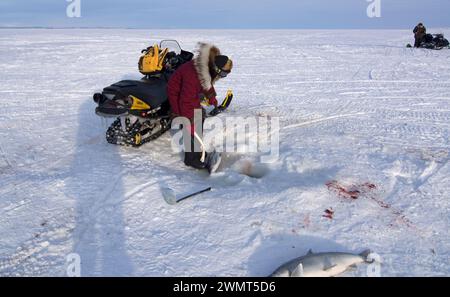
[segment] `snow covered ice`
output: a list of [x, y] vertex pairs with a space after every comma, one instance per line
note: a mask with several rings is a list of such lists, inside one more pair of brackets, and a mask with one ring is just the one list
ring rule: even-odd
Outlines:
[[[213, 38], [207, 31], [93, 30], [30, 30], [2, 29], [0, 33], [0, 230], [0, 275], [66, 276], [66, 256], [72, 253], [80, 254], [82, 276], [265, 276], [290, 259], [304, 255], [310, 248], [315, 252], [337, 251], [358, 253], [368, 247], [381, 256], [381, 276], [442, 276], [450, 274], [450, 155], [450, 52], [404, 48], [414, 38], [409, 30], [294, 31], [216, 31]], [[177, 39], [185, 49], [192, 50], [198, 40], [213, 42], [234, 59], [235, 71], [217, 85], [219, 95], [232, 88], [235, 96], [229, 111], [219, 116], [280, 116], [280, 155], [276, 163], [268, 164], [260, 178], [253, 178], [226, 170], [211, 177], [183, 166], [178, 154], [171, 152], [169, 133], [138, 149], [107, 145], [104, 134], [109, 123], [95, 115], [91, 94], [123, 78], [139, 78], [137, 63], [140, 50], [161, 39]], [[160, 188], [169, 185], [179, 191], [206, 185], [212, 185], [213, 190], [174, 206], [165, 203]], [[346, 272], [345, 276], [366, 276], [367, 265], [361, 265], [357, 270]], [[231, 156], [229, 162], [239, 161], [244, 156]], [[335, 212], [330, 216], [323, 216], [330, 207]], [[450, 30], [440, 30], [448, 37]]]

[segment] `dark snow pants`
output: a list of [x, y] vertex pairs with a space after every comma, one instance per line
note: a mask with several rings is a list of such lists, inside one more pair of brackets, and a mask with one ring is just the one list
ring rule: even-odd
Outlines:
[[421, 38], [416, 37], [415, 40], [415, 42], [414, 47], [417, 48], [419, 47], [421, 42]]
[[421, 36], [422, 35], [416, 35], [415, 38], [415, 42], [414, 47], [419, 48], [420, 46], [420, 45], [425, 38], [425, 35]]
[[[201, 146], [200, 142], [196, 138], [193, 134], [194, 133], [191, 133], [190, 142], [188, 141], [186, 142], [183, 138], [184, 148], [185, 146], [184, 161], [185, 165], [196, 168], [197, 169], [204, 169], [206, 165], [205, 163], [201, 161], [202, 153], [199, 149]], [[204, 109], [202, 109], [202, 121], [201, 123], [202, 127], [202, 131], [203, 129], [203, 125], [206, 117], [206, 113]], [[201, 138], [204, 136], [199, 133], [198, 132], [198, 136]]]

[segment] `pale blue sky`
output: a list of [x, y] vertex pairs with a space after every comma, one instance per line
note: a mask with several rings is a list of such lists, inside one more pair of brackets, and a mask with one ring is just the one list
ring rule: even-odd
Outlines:
[[67, 0], [0, 0], [0, 26], [35, 26], [58, 27], [116, 27], [139, 28], [177, 28], [181, 29], [202, 28], [343, 28], [409, 28], [419, 21], [423, 21], [430, 27], [450, 27], [450, 0], [381, 0], [381, 18], [368, 18], [366, 12], [369, 0], [219, 0], [158, 0], [81, 0], [81, 18], [68, 18], [66, 14]]

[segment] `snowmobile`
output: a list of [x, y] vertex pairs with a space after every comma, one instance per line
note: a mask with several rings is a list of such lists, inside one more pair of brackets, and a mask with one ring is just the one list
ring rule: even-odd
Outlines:
[[[138, 64], [139, 70], [144, 76], [141, 80], [123, 80], [104, 88], [102, 92], [94, 94], [93, 99], [98, 105], [95, 111], [98, 116], [116, 119], [106, 131], [106, 142], [113, 144], [137, 147], [156, 139], [170, 129], [171, 124], [170, 107], [167, 95], [166, 87], [171, 75], [183, 64], [193, 59], [193, 52], [182, 50], [178, 42], [174, 40], [164, 40], [143, 50]], [[210, 111], [211, 116], [217, 115], [226, 109], [230, 105], [233, 95], [230, 90], [222, 104]]]
[[[443, 34], [433, 34], [435, 35], [430, 34], [426, 34], [421, 43], [420, 44], [419, 48], [431, 49], [435, 50], [439, 50], [447, 48], [450, 49], [450, 45], [449, 41], [445, 38]], [[412, 48], [412, 44], [408, 44], [407, 46], [408, 48]]]

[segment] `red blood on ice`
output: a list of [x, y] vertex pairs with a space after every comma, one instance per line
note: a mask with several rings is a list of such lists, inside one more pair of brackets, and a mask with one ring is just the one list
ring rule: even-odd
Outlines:
[[329, 219], [333, 219], [334, 211], [331, 207], [325, 210], [325, 214], [322, 216]]
[[367, 182], [362, 185], [370, 189], [375, 189], [376, 187], [377, 186], [371, 183]]
[[358, 199], [360, 193], [361, 192], [354, 187], [347, 187], [347, 188], [342, 185], [337, 181], [333, 180], [326, 183], [326, 185], [329, 190], [333, 190], [337, 192], [339, 196], [341, 196], [345, 198]]

